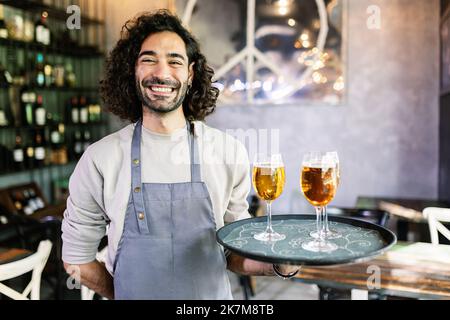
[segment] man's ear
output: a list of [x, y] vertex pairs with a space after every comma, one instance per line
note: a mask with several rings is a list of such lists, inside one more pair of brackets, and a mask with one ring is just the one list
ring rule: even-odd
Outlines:
[[189, 66], [189, 71], [188, 84], [191, 85], [192, 85], [192, 83], [194, 76], [194, 68], [195, 62], [192, 62]]

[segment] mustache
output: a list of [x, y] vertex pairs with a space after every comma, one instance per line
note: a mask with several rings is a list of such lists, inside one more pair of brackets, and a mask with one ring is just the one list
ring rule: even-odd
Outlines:
[[177, 88], [181, 87], [181, 83], [179, 81], [167, 79], [163, 79], [156, 77], [152, 77], [147, 79], [142, 80], [141, 84], [142, 84], [143, 87], [148, 87], [154, 85], [161, 85]]

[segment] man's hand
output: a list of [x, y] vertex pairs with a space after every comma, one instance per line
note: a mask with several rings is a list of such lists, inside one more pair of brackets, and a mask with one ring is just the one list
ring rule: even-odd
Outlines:
[[[267, 276], [274, 276], [273, 264], [269, 263], [260, 262], [243, 257], [233, 253], [231, 253], [227, 259], [228, 264], [227, 266], [230, 271], [240, 274], [244, 275]], [[296, 271], [299, 270], [300, 266], [286, 265], [277, 265], [277, 268], [281, 274], [287, 275]]]
[[64, 267], [69, 275], [74, 276], [79, 275], [81, 279], [75, 279], [81, 282], [81, 284], [86, 286], [100, 295], [111, 300], [114, 299], [114, 294], [113, 279], [107, 270], [104, 264], [97, 261], [94, 261], [86, 264], [76, 265], [71, 265], [64, 262]]

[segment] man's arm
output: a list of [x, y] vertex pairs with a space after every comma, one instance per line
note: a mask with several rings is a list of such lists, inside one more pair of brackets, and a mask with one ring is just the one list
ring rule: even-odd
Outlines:
[[[269, 263], [259, 262], [251, 259], [245, 258], [236, 254], [230, 253], [227, 259], [227, 268], [231, 271], [242, 275], [257, 276], [274, 276], [275, 274], [273, 264]], [[300, 269], [300, 266], [290, 265], [277, 265], [277, 269], [284, 275], [288, 275], [294, 273]]]
[[90, 155], [88, 148], [79, 161], [69, 181], [69, 195], [62, 225], [62, 238], [63, 242], [62, 253], [62, 259], [67, 272], [72, 275], [83, 284], [100, 294], [108, 298], [113, 298], [113, 287], [112, 278], [104, 266], [95, 260], [101, 239], [105, 236], [108, 222], [106, 217], [103, 200], [103, 178]]
[[243, 257], [236, 254], [231, 253], [227, 259], [227, 268], [231, 271], [243, 275], [266, 276], [270, 276], [274, 275], [272, 264], [260, 262]]
[[73, 277], [77, 281], [94, 291], [100, 295], [109, 299], [114, 299], [114, 294], [113, 279], [107, 270], [104, 264], [97, 261], [94, 261], [86, 264], [76, 265], [71, 265], [64, 262], [64, 267], [69, 275]]

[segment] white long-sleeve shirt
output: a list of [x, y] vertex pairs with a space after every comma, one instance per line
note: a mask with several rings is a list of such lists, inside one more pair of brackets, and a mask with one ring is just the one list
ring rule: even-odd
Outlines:
[[[135, 124], [131, 124], [89, 146], [79, 161], [69, 181], [69, 196], [62, 226], [62, 237], [63, 241], [62, 256], [64, 262], [71, 264], [82, 264], [94, 261], [100, 241], [107, 233], [108, 237], [108, 253], [106, 263], [107, 270], [112, 274], [118, 244], [122, 234], [127, 206], [131, 189], [131, 143]], [[241, 143], [229, 135], [197, 121], [194, 124], [199, 147], [202, 180], [206, 183], [211, 198], [217, 228], [223, 227], [224, 223], [250, 217], [248, 210], [247, 197], [251, 187], [249, 171], [249, 162], [246, 149]], [[142, 183], [174, 183], [191, 181], [190, 172], [190, 157], [186, 126], [169, 135], [157, 134], [142, 127], [141, 152]]]

